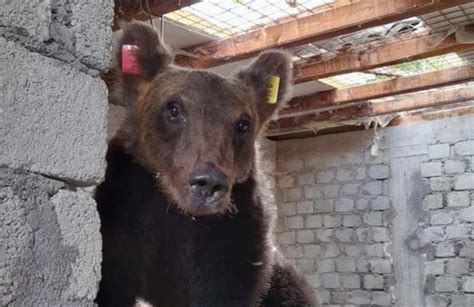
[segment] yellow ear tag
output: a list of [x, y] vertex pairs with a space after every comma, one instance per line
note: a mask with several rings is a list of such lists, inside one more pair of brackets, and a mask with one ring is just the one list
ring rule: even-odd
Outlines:
[[267, 103], [271, 104], [275, 104], [277, 102], [278, 98], [278, 93], [280, 81], [280, 77], [278, 76], [273, 75], [272, 77], [271, 75], [268, 81], [268, 92]]

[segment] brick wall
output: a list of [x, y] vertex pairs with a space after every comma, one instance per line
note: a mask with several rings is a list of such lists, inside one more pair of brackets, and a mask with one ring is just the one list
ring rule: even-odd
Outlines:
[[474, 172], [473, 167], [474, 145], [474, 117], [461, 117], [452, 119], [421, 123], [379, 130], [380, 136], [378, 156], [371, 155], [374, 131], [362, 131], [297, 140], [277, 142], [277, 163], [275, 173], [279, 215], [276, 231], [278, 243], [283, 251], [306, 276], [317, 292], [323, 305], [359, 305], [370, 304], [384, 306], [466, 306], [474, 304], [474, 292], [474, 237], [471, 224], [474, 220]]

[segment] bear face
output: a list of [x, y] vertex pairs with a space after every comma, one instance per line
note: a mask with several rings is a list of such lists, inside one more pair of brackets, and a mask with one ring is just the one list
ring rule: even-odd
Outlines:
[[[141, 23], [133, 23], [126, 27], [117, 49], [115, 69], [120, 81], [112, 88], [111, 101], [128, 107], [128, 118], [120, 134], [127, 148], [140, 164], [157, 177], [157, 182], [170, 199], [186, 214], [197, 215], [222, 214], [236, 209], [230, 197], [233, 183], [246, 181], [254, 164], [254, 142], [271, 118], [288, 99], [291, 71], [288, 54], [277, 51], [264, 52], [248, 67], [228, 78], [205, 70], [190, 70], [173, 66], [171, 54], [153, 29]], [[138, 46], [135, 56], [140, 69], [137, 75], [121, 72], [122, 46], [129, 44]]]

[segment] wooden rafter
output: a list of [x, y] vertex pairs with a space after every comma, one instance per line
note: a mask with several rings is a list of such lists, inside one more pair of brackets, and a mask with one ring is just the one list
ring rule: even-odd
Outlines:
[[471, 2], [472, 0], [363, 0], [330, 10], [268, 26], [234, 37], [187, 48], [186, 51], [195, 54], [199, 59], [181, 59], [180, 64], [185, 66], [198, 67], [211, 67], [227, 62], [250, 57], [263, 50], [276, 47], [291, 47], [301, 45], [313, 41], [326, 39], [399, 20], [432, 12]]
[[280, 112], [280, 118], [295, 116], [300, 113], [309, 112], [315, 109], [342, 105], [372, 99], [402, 94], [410, 93], [423, 90], [474, 80], [474, 66], [464, 66], [462, 67], [448, 69], [411, 76], [398, 78], [393, 80], [383, 81], [366, 85], [358, 86], [345, 89], [337, 89], [321, 92], [306, 96], [297, 97], [291, 101], [288, 107]]
[[[311, 58], [295, 63], [294, 68], [294, 78], [295, 83], [299, 83], [351, 72], [367, 70], [381, 67], [445, 54], [453, 52], [461, 52], [474, 50], [474, 44], [463, 44], [456, 41], [455, 35], [446, 36], [443, 32], [423, 37], [407, 40], [385, 45], [369, 50], [358, 52], [347, 52], [325, 62], [318, 61], [313, 62]], [[470, 28], [469, 31], [474, 33], [474, 29]]]
[[301, 116], [285, 118], [270, 123], [270, 132], [295, 129], [309, 125], [314, 122], [333, 121], [333, 122], [354, 120], [359, 118], [363, 118], [414, 110], [440, 106], [474, 99], [474, 87], [454, 88], [444, 89], [434, 92], [411, 94], [405, 97], [396, 100], [379, 103], [366, 102], [340, 109], [318, 113], [309, 114]]

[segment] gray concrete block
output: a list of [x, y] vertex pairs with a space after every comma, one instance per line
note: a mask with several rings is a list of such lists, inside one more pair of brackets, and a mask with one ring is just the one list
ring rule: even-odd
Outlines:
[[303, 166], [303, 162], [302, 160], [298, 160], [292, 157], [287, 160], [278, 160], [277, 163], [277, 167], [285, 173], [292, 173], [297, 172], [301, 170]]
[[465, 275], [469, 274], [469, 261], [466, 259], [458, 258], [454, 258], [456, 259], [450, 259], [446, 261], [447, 263], [446, 271], [448, 274], [455, 275]]
[[438, 292], [456, 292], [458, 287], [457, 284], [458, 282], [456, 277], [450, 276], [440, 276], [435, 278], [435, 290]]
[[455, 178], [454, 187], [457, 190], [474, 190], [474, 173], [468, 173], [466, 174], [460, 175]]
[[371, 300], [371, 293], [372, 292], [360, 290], [362, 291], [353, 291], [352, 294], [350, 303], [352, 304], [359, 305], [366, 305], [370, 304]]
[[305, 174], [298, 175], [298, 185], [302, 186], [303, 185], [310, 185], [315, 183], [314, 177], [313, 173], [303, 173]]
[[361, 225], [362, 221], [361, 222], [361, 217], [358, 215], [344, 215], [343, 218], [343, 226], [346, 227], [357, 227]]
[[425, 306], [428, 307], [447, 307], [449, 303], [449, 299], [447, 296], [439, 295], [427, 295], [425, 298]]
[[333, 232], [334, 232], [333, 229], [320, 229], [316, 231], [316, 236], [318, 241], [323, 242], [329, 242], [332, 240]]
[[360, 289], [361, 287], [361, 283], [360, 276], [356, 275], [342, 275], [341, 278], [342, 287], [346, 289]]
[[474, 222], [474, 206], [469, 206], [471, 207], [462, 209], [458, 212], [459, 214], [459, 219], [460, 219], [467, 222]]
[[322, 258], [332, 258], [337, 257], [341, 255], [341, 248], [336, 244], [327, 244], [324, 249], [322, 254]]
[[323, 197], [323, 191], [322, 187], [318, 186], [307, 186], [305, 187], [304, 188], [304, 197], [307, 199], [322, 199]]
[[364, 275], [363, 279], [364, 283], [364, 288], [370, 290], [379, 290], [383, 289], [384, 281], [384, 280], [383, 276], [379, 275]]
[[455, 248], [452, 242], [442, 242], [438, 244], [437, 244], [435, 248], [435, 256], [438, 257], [451, 257], [455, 255]]
[[335, 272], [335, 263], [334, 259], [322, 259], [318, 261], [317, 262], [317, 268], [318, 272], [326, 273], [331, 272]]
[[332, 198], [337, 197], [339, 193], [340, 187], [339, 185], [327, 185], [323, 187], [323, 196], [326, 198]]
[[441, 176], [442, 174], [442, 163], [440, 162], [429, 162], [421, 164], [421, 173], [423, 177], [432, 177]]
[[363, 217], [364, 223], [370, 226], [381, 226], [382, 224], [382, 212], [366, 212]]
[[307, 274], [310, 274], [315, 272], [315, 267], [314, 260], [312, 259], [298, 259], [296, 265], [300, 272]]
[[0, 84], [2, 84], [2, 101], [0, 113], [0, 164], [44, 174], [51, 176], [84, 184], [95, 184], [103, 179], [106, 165], [105, 160], [107, 131], [106, 127], [107, 111], [107, 89], [103, 81], [77, 71], [67, 64], [30, 52], [24, 48], [0, 38]]
[[278, 180], [278, 186], [281, 188], [290, 188], [294, 187], [295, 183], [295, 181], [294, 177], [290, 175], [285, 175], [287, 176], [280, 177]]
[[447, 206], [450, 207], [466, 207], [470, 205], [469, 192], [467, 191], [454, 191], [456, 192], [451, 192], [447, 194]]
[[296, 215], [296, 204], [293, 202], [284, 202], [286, 203], [281, 203], [278, 208], [278, 212], [280, 216], [289, 216]]
[[353, 244], [354, 245], [345, 245], [345, 246], [344, 250], [346, 255], [352, 257], [359, 257], [361, 256], [363, 252], [363, 248], [361, 245], [357, 245]]
[[360, 273], [368, 273], [369, 271], [369, 264], [367, 260], [363, 259], [359, 259], [357, 260], [356, 261], [356, 271]]
[[340, 227], [342, 224], [342, 216], [340, 215], [324, 215], [323, 220], [323, 224], [325, 228], [333, 228]]
[[376, 306], [391, 306], [392, 299], [390, 293], [377, 291], [373, 293], [372, 300], [372, 304]]
[[431, 217], [431, 224], [434, 225], [441, 225], [450, 224], [454, 221], [454, 217], [452, 212], [448, 212], [440, 210], [432, 212]]
[[432, 227], [428, 227], [424, 229], [423, 235], [423, 239], [427, 242], [439, 242], [445, 239], [445, 233], [443, 228], [438, 226], [434, 226]]
[[425, 267], [424, 269], [425, 275], [441, 275], [445, 273], [445, 267], [444, 260], [433, 260], [431, 261], [425, 262]]
[[369, 260], [370, 270], [373, 273], [381, 273], [379, 274], [391, 273], [392, 271], [392, 265], [390, 260], [386, 259], [372, 259], [374, 260]]
[[342, 188], [341, 192], [343, 196], [349, 196], [356, 195], [360, 192], [359, 191], [361, 184], [357, 183], [347, 183], [342, 186]]
[[330, 183], [335, 177], [335, 175], [334, 170], [322, 170], [324, 171], [319, 171], [316, 175], [316, 181], [318, 184], [325, 183]]
[[390, 233], [388, 228], [380, 227], [374, 227], [372, 228], [371, 229], [372, 239], [376, 242], [386, 242], [390, 241]]
[[334, 233], [337, 242], [352, 242], [353, 240], [354, 230], [352, 229], [336, 229]]
[[333, 200], [331, 199], [324, 199], [326, 200], [321, 200], [315, 201], [314, 208], [314, 212], [319, 213], [329, 213], [334, 211], [334, 207]]
[[368, 209], [369, 205], [369, 201], [365, 198], [361, 198], [356, 201], [356, 209], [362, 211]]
[[100, 223], [95, 202], [88, 193], [80, 189], [75, 192], [71, 191], [64, 183], [45, 178], [39, 175], [2, 168], [0, 172], [0, 247], [2, 245], [0, 277], [0, 306], [51, 306], [92, 305], [97, 292], [100, 278], [101, 246]]
[[470, 277], [464, 277], [462, 281], [463, 285], [462, 287], [463, 291], [470, 293], [474, 293], [474, 277], [472, 276], [468, 276]]
[[447, 191], [451, 190], [453, 185], [453, 181], [452, 178], [446, 177], [433, 177], [435, 178], [430, 178], [430, 187], [432, 191]]
[[453, 295], [452, 298], [450, 307], [459, 307], [474, 306], [474, 295], [465, 294], [462, 294], [458, 295]]
[[336, 271], [339, 272], [346, 272], [344, 273], [351, 272], [356, 272], [356, 264], [354, 259], [350, 258], [348, 259], [337, 259], [336, 262]]
[[341, 182], [350, 181], [354, 179], [355, 177], [355, 175], [351, 169], [346, 169], [338, 168], [336, 172], [336, 179]]
[[463, 141], [456, 144], [455, 144], [454, 148], [454, 152], [459, 155], [474, 155], [474, 140], [470, 140], [468, 141]]
[[362, 180], [366, 178], [366, 167], [362, 166], [355, 168], [356, 176], [355, 180], [356, 179], [357, 180]]
[[370, 201], [370, 208], [373, 210], [385, 210], [390, 208], [390, 200], [388, 197], [384, 196], [380, 196], [376, 197]]
[[310, 244], [306, 244], [303, 246], [304, 256], [306, 258], [308, 258], [313, 259], [319, 257], [319, 256], [321, 252], [321, 247], [320, 245]]
[[291, 245], [283, 248], [283, 249], [285, 252], [286, 257], [293, 259], [296, 258], [302, 258], [304, 255], [303, 250], [303, 246], [299, 245]]
[[449, 157], [450, 153], [450, 148], [449, 144], [445, 143], [446, 144], [442, 144], [430, 145], [428, 148], [429, 154], [429, 158], [432, 159], [437, 159]]
[[362, 194], [365, 195], [370, 195], [374, 196], [379, 195], [382, 193], [382, 183], [379, 181], [372, 181], [374, 182], [369, 182], [364, 185], [362, 190]]
[[288, 244], [286, 245], [296, 244], [296, 233], [293, 231], [289, 231], [291, 232], [284, 232], [277, 235], [278, 242], [281, 244]]
[[323, 286], [323, 287], [327, 289], [331, 289], [340, 288], [340, 274], [336, 273], [324, 273], [326, 274], [322, 274]]
[[446, 231], [447, 239], [468, 239], [472, 228], [468, 225], [451, 225], [446, 227]]
[[300, 229], [304, 228], [304, 226], [303, 217], [299, 216], [295, 216], [291, 217], [287, 217], [286, 220], [286, 226], [290, 229]]
[[368, 257], [383, 257], [385, 253], [384, 250], [384, 244], [378, 243], [376, 244], [370, 244], [365, 246], [365, 252]]
[[311, 215], [306, 218], [305, 228], [321, 228], [323, 223], [323, 217], [320, 215]]
[[464, 161], [456, 160], [447, 160], [444, 164], [444, 169], [446, 174], [453, 174], [462, 173], [465, 171], [466, 167], [466, 165]]
[[434, 194], [430, 194], [424, 197], [422, 205], [424, 210], [431, 210], [443, 208], [443, 197], [441, 193], [438, 193]]
[[112, 0], [89, 1], [60, 0], [56, 1], [31, 1], [21, 0], [19, 1], [8, 1], [0, 6], [0, 36], [18, 42], [29, 49], [34, 50], [46, 55], [69, 63], [78, 68], [104, 70], [109, 67], [111, 58], [112, 31], [111, 25], [114, 14]]
[[335, 203], [335, 211], [338, 212], [343, 212], [352, 211], [354, 208], [354, 203], [352, 199], [337, 199]]
[[313, 230], [298, 230], [296, 234], [296, 239], [298, 243], [310, 243], [314, 242], [314, 238], [315, 239]]
[[348, 303], [350, 298], [350, 292], [348, 291], [347, 291], [336, 290], [332, 291], [331, 303], [336, 305], [330, 305], [328, 306], [334, 307], [338, 307]]
[[389, 176], [389, 167], [386, 165], [373, 165], [369, 167], [368, 174], [371, 179], [376, 179], [378, 180], [383, 179], [387, 179]]
[[285, 196], [284, 200], [286, 201], [293, 202], [298, 201], [302, 199], [302, 189], [300, 188], [292, 188], [288, 189], [285, 189]]
[[308, 214], [313, 213], [314, 207], [314, 203], [310, 201], [303, 201], [297, 203], [297, 213], [300, 214]]

